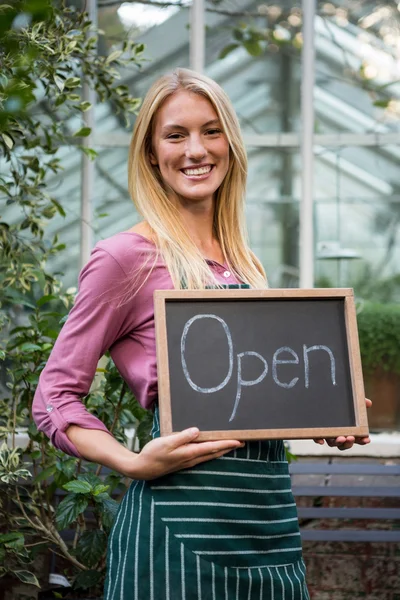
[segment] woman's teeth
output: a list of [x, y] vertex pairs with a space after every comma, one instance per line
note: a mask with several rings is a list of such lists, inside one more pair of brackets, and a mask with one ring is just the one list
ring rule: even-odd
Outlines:
[[189, 176], [193, 176], [206, 174], [210, 172], [212, 167], [211, 165], [199, 168], [185, 169], [183, 169], [184, 174]]

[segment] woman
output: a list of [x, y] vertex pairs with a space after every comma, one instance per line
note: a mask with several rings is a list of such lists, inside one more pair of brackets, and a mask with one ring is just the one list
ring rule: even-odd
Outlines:
[[[81, 271], [78, 297], [40, 379], [34, 405], [34, 415], [39, 427], [64, 451], [106, 465], [134, 480], [122, 503], [109, 540], [108, 571], [105, 600], [172, 600], [245, 598], [308, 599], [295, 504], [291, 492], [283, 442], [277, 441], [243, 443], [235, 440], [195, 443], [199, 431], [194, 427], [175, 435], [159, 438], [153, 297], [154, 289], [221, 287], [248, 285], [255, 288], [267, 287], [263, 268], [246, 243], [243, 213], [247, 163], [237, 118], [227, 96], [214, 81], [188, 70], [181, 69], [158, 80], [148, 92], [136, 122], [129, 156], [129, 188], [143, 222], [96, 245], [88, 265]], [[144, 407], [154, 409], [153, 440], [137, 455], [117, 443], [98, 419], [87, 413], [80, 399], [88, 392], [98, 360], [108, 348], [118, 369]], [[333, 442], [343, 448], [351, 446], [355, 438], [339, 438]]]

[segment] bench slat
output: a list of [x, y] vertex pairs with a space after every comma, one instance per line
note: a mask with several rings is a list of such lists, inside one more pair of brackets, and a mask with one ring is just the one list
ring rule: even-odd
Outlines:
[[373, 486], [369, 487], [353, 486], [354, 487], [334, 486], [303, 486], [293, 486], [293, 494], [296, 496], [331, 496], [338, 497], [342, 496], [355, 497], [400, 497], [400, 486], [386, 487], [377, 487]]
[[394, 508], [350, 508], [342, 507], [336, 508], [314, 507], [299, 507], [297, 510], [299, 518], [305, 518], [322, 519], [326, 518], [339, 519], [369, 519], [373, 520], [388, 519], [400, 519], [400, 509]]
[[373, 475], [380, 475], [384, 476], [393, 475], [400, 475], [400, 465], [359, 464], [354, 463], [350, 464], [334, 463], [331, 464], [327, 463], [323, 464], [319, 463], [300, 463], [294, 462], [289, 465], [289, 470], [291, 474], [326, 474]]
[[396, 531], [358, 530], [348, 530], [344, 529], [340, 530], [324, 530], [302, 529], [300, 531], [302, 540], [307, 541], [334, 541], [357, 542], [400, 542], [400, 530]]

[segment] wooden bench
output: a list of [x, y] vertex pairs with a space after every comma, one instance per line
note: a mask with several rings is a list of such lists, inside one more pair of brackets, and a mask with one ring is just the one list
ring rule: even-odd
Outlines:
[[[290, 471], [292, 478], [294, 495], [297, 500], [302, 497], [314, 497], [313, 506], [298, 506], [301, 536], [304, 541], [380, 542], [400, 542], [400, 465], [384, 465], [377, 463], [354, 463], [345, 458], [342, 462], [305, 462], [295, 461], [290, 464]], [[349, 507], [341, 506], [330, 507], [322, 506], [324, 497], [361, 498], [398, 498], [397, 507]], [[329, 519], [348, 520], [391, 521], [391, 529], [342, 528], [338, 529], [336, 523], [332, 529], [319, 526], [315, 528], [315, 520], [326, 520], [329, 524]], [[375, 479], [396, 475], [399, 482], [395, 485], [375, 484]], [[374, 476], [374, 483], [370, 485], [359, 485], [353, 480], [355, 476]], [[337, 485], [331, 480], [336, 476], [353, 476], [346, 485]], [[325, 476], [319, 485], [315, 485], [311, 476], [306, 483], [297, 480], [304, 480], [306, 475], [312, 476], [319, 475]]]

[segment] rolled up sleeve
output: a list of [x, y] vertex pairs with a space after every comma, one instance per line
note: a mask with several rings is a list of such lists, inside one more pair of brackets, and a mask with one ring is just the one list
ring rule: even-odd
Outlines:
[[87, 410], [81, 399], [88, 394], [95, 374], [99, 359], [115, 342], [129, 331], [127, 316], [132, 307], [131, 302], [121, 303], [127, 280], [126, 275], [117, 261], [106, 251], [100, 248], [95, 248], [88, 263], [81, 272], [79, 280], [79, 291], [74, 305], [59, 335], [46, 365], [41, 374], [33, 402], [32, 415], [39, 429], [49, 437], [54, 446], [71, 455], [79, 457], [79, 453], [64, 431], [72, 424], [85, 428], [108, 431], [105, 425]]

